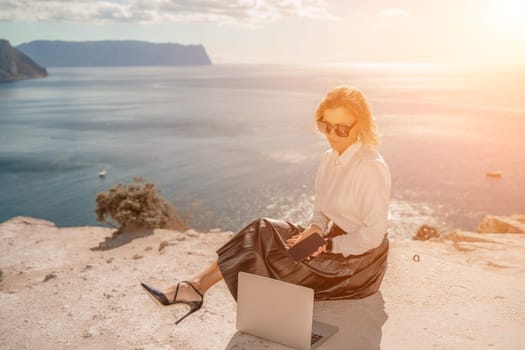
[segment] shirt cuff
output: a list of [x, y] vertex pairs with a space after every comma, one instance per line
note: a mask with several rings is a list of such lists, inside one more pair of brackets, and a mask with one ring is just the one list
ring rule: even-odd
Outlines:
[[328, 252], [332, 252], [332, 248], [333, 244], [332, 238], [327, 238], [325, 239], [327, 243], [326, 246], [326, 251]]
[[322, 217], [318, 216], [314, 216], [309, 222], [310, 225], [314, 225], [318, 226], [321, 230], [321, 234], [325, 232], [328, 225]]

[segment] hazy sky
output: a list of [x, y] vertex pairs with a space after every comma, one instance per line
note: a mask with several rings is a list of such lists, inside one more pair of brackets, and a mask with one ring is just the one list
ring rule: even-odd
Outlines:
[[525, 63], [525, 0], [380, 0], [374, 1], [358, 0], [282, 0], [278, 1], [250, 0], [225, 1], [205, 0], [112, 0], [98, 1], [76, 0], [68, 1], [0, 0], [0, 38], [8, 39], [15, 45], [38, 39], [69, 40], [135, 39], [156, 42], [175, 42], [185, 44], [203, 44], [214, 63], [258, 62], [281, 63], [378, 62], [420, 62]]

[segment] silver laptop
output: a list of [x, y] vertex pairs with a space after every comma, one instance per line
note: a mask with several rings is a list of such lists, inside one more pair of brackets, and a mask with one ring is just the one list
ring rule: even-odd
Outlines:
[[236, 325], [238, 330], [291, 347], [303, 350], [315, 349], [331, 336], [337, 332], [337, 327], [313, 320], [313, 311], [314, 293], [313, 289], [249, 273], [239, 272], [238, 280], [237, 313]]

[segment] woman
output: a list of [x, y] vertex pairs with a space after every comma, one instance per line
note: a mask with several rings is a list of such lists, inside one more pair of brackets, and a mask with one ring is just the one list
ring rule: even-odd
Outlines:
[[[216, 251], [219, 259], [189, 281], [182, 281], [161, 292], [142, 283], [149, 296], [155, 301], [165, 305], [184, 303], [190, 307], [190, 311], [175, 323], [202, 307], [204, 292], [223, 278], [233, 296], [237, 301], [237, 274], [241, 271], [257, 274], [312, 288], [316, 300], [359, 298], [374, 294], [378, 289], [387, 267], [388, 240], [386, 235], [391, 185], [389, 169], [379, 153], [375, 149], [379, 140], [369, 105], [360, 89], [349, 86], [339, 86], [330, 91], [320, 102], [314, 116], [314, 128], [325, 135], [331, 147], [322, 157], [316, 178], [314, 210], [308, 226], [304, 227], [287, 221], [261, 218], [252, 222]], [[312, 234], [318, 234], [325, 238], [327, 243], [321, 247], [306, 260], [297, 264], [286, 254], [286, 250]]]

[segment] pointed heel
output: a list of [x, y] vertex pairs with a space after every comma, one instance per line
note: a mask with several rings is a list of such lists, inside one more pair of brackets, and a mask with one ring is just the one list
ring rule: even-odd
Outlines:
[[[175, 324], [179, 324], [183, 319], [202, 308], [204, 295], [189, 281], [182, 281], [177, 284], [176, 291], [172, 302], [169, 301], [165, 294], [155, 288], [151, 287], [144, 283], [141, 283], [141, 286], [147, 291], [147, 295], [157, 304], [163, 306], [168, 306], [176, 304], [184, 304], [190, 306], [190, 311], [180, 318], [181, 319], [176, 320]], [[181, 283], [185, 283], [191, 286], [197, 294], [201, 297], [201, 301], [177, 301], [179, 289]]]
[[[204, 296], [191, 282], [187, 281], [182, 281], [177, 284], [177, 287], [176, 292], [173, 303], [183, 303], [190, 306], [191, 307], [189, 312], [176, 321], [175, 324], [178, 324], [188, 316], [190, 315], [201, 308], [203, 304], [203, 298]], [[176, 301], [176, 297], [178, 293], [179, 287], [181, 283], [185, 283], [191, 286], [197, 294], [201, 297], [201, 301]]]
[[178, 324], [188, 316], [197, 311], [202, 307], [202, 301], [198, 302], [191, 302], [197, 304], [192, 304], [191, 307], [190, 311], [175, 322], [175, 324]]

